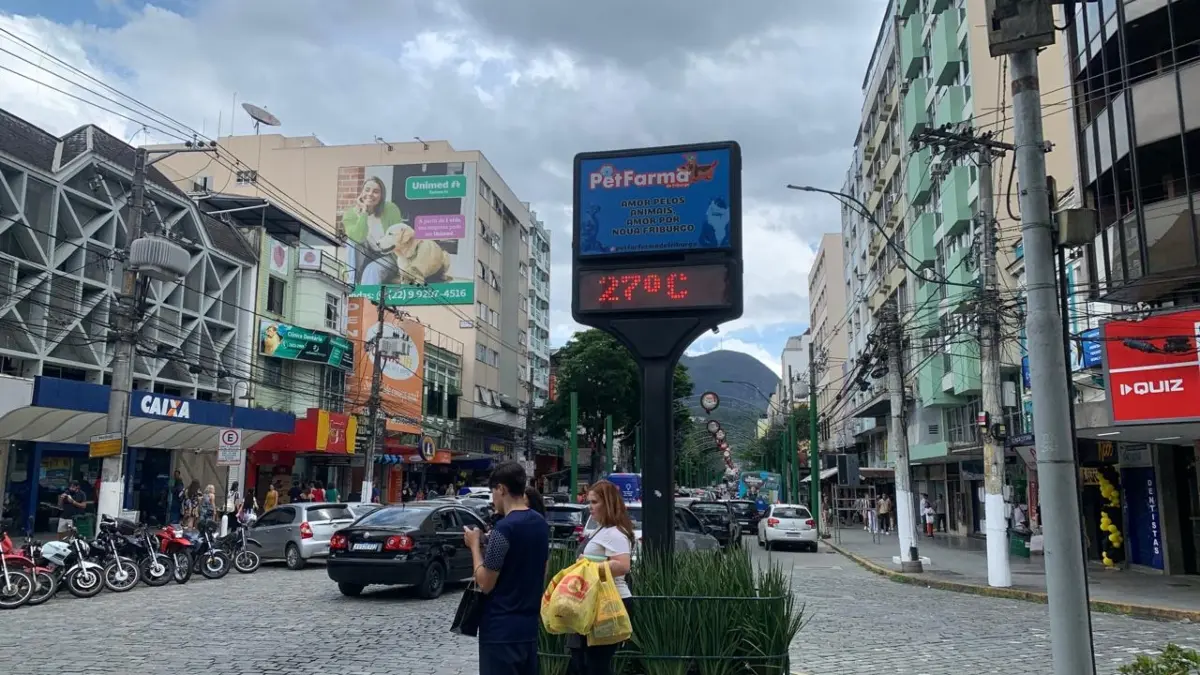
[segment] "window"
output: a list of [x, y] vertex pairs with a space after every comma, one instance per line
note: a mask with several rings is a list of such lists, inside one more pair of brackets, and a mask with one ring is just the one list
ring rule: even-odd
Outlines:
[[500, 328], [500, 323], [499, 316], [498, 312], [489, 308], [489, 314], [488, 321], [491, 326], [495, 328]]
[[479, 195], [483, 197], [486, 200], [491, 200], [493, 195], [492, 189], [490, 187], [481, 177], [479, 180]]
[[492, 287], [497, 290], [501, 289], [500, 277], [496, 274], [494, 270], [489, 270], [489, 282]]
[[341, 317], [340, 313], [341, 297], [333, 294], [327, 294], [325, 304], [325, 327], [330, 330], [339, 331], [341, 327]]
[[426, 385], [443, 392], [454, 393], [461, 391], [462, 360], [460, 356], [427, 343], [425, 348], [424, 380]]
[[476, 344], [476, 360], [482, 362], [487, 363], [488, 357], [488, 350], [486, 346], [482, 344]]
[[283, 365], [280, 360], [272, 358], [267, 358], [263, 360], [263, 380], [266, 385], [277, 388], [282, 385], [283, 372]]
[[321, 375], [320, 404], [321, 408], [335, 412], [343, 412], [345, 401], [345, 375], [342, 370], [329, 366], [323, 366]]
[[520, 240], [523, 242], [528, 242], [528, 230], [522, 225], [520, 232]]
[[289, 506], [284, 506], [272, 510], [263, 515], [257, 522], [254, 527], [259, 528], [289, 524], [293, 523], [296, 513], [295, 507]]
[[285, 306], [285, 300], [286, 282], [275, 277], [269, 277], [267, 292], [267, 303], [266, 307], [267, 311], [280, 315], [284, 314]]
[[488, 308], [486, 304], [481, 301], [477, 301], [476, 305], [477, 309], [477, 318], [485, 320], [488, 318]]
[[522, 346], [526, 345], [527, 339], [526, 332], [523, 330], [518, 330], [518, 344]]
[[520, 309], [527, 312], [529, 303], [528, 302], [528, 298], [524, 296], [520, 296]]
[[481, 261], [477, 261], [477, 274], [480, 279], [486, 280], [488, 271], [486, 265]]
[[519, 272], [522, 279], [528, 279], [528, 266], [524, 263], [519, 263]]

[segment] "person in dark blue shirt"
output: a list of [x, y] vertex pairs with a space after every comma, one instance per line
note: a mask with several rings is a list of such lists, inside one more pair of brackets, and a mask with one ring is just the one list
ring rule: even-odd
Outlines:
[[479, 675], [538, 675], [537, 642], [540, 617], [540, 606], [549, 549], [549, 527], [543, 516], [529, 508], [525, 493], [527, 478], [525, 470], [519, 463], [503, 462], [493, 470], [489, 479], [494, 509], [502, 516], [487, 537], [486, 547], [479, 529], [467, 528], [463, 536], [473, 556], [474, 580], [485, 596], [479, 630]]

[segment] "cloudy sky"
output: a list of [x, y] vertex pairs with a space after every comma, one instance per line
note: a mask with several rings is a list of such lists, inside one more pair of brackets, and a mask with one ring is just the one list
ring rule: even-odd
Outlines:
[[[740, 141], [744, 156], [746, 311], [742, 319], [692, 345], [693, 354], [721, 347], [749, 353], [777, 367], [785, 337], [804, 331], [808, 319], [807, 274], [820, 233], [840, 229], [833, 199], [785, 190], [787, 182], [838, 188], [842, 183], [861, 106], [860, 87], [885, 0], [759, 0], [751, 4], [716, 0], [425, 0], [0, 0], [0, 29], [15, 33], [121, 91], [211, 136], [223, 110], [226, 134], [232, 99], [266, 105], [283, 120], [282, 134], [316, 134], [327, 143], [368, 143], [377, 135], [392, 139], [447, 139], [457, 147], [482, 150], [521, 199], [530, 201], [553, 230], [552, 343], [561, 345], [577, 328], [569, 314], [571, 159], [576, 152], [729, 139]], [[51, 90], [58, 87], [123, 113], [127, 112], [46, 72], [72, 74], [0, 33], [0, 106], [58, 134], [90, 121], [137, 143], [169, 140], [120, 117]]]

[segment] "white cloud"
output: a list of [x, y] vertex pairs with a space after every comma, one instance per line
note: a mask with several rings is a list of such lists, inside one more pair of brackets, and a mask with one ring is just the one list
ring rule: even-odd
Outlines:
[[753, 357], [762, 363], [778, 376], [781, 376], [781, 361], [777, 355], [773, 355], [760, 345], [733, 338], [708, 342], [702, 346], [690, 348], [687, 352], [691, 357], [719, 350], [737, 351]]

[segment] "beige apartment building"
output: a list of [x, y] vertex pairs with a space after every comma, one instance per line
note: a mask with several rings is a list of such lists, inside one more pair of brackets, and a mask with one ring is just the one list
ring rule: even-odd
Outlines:
[[[378, 142], [354, 145], [327, 145], [315, 136], [263, 134], [219, 138], [221, 162], [201, 153], [174, 155], [155, 165], [197, 199], [209, 194], [253, 196], [287, 208], [324, 229], [337, 244], [319, 252], [334, 256], [347, 267], [346, 289], [425, 281], [429, 292], [404, 308], [430, 332], [462, 343], [461, 367], [456, 379], [460, 385], [456, 450], [508, 455], [519, 446], [529, 399], [548, 399], [548, 344], [539, 339], [538, 348], [547, 351], [535, 364], [546, 363], [546, 373], [534, 372], [530, 356], [531, 230], [534, 226], [528, 204], [519, 200], [481, 151], [458, 151], [446, 141]], [[402, 259], [380, 251], [410, 244], [413, 257]], [[419, 247], [422, 239], [439, 239], [432, 253]]]
[[847, 447], [854, 447], [853, 437], [846, 424], [832, 424], [833, 415], [825, 415], [834, 411], [835, 399], [849, 371], [848, 350], [846, 288], [843, 280], [844, 270], [844, 255], [841, 235], [834, 233], [827, 233], [822, 235], [813, 265], [809, 272], [808, 283], [810, 307], [810, 328], [817, 358], [816, 368], [818, 413], [822, 415], [820, 438], [823, 452], [841, 452]]

